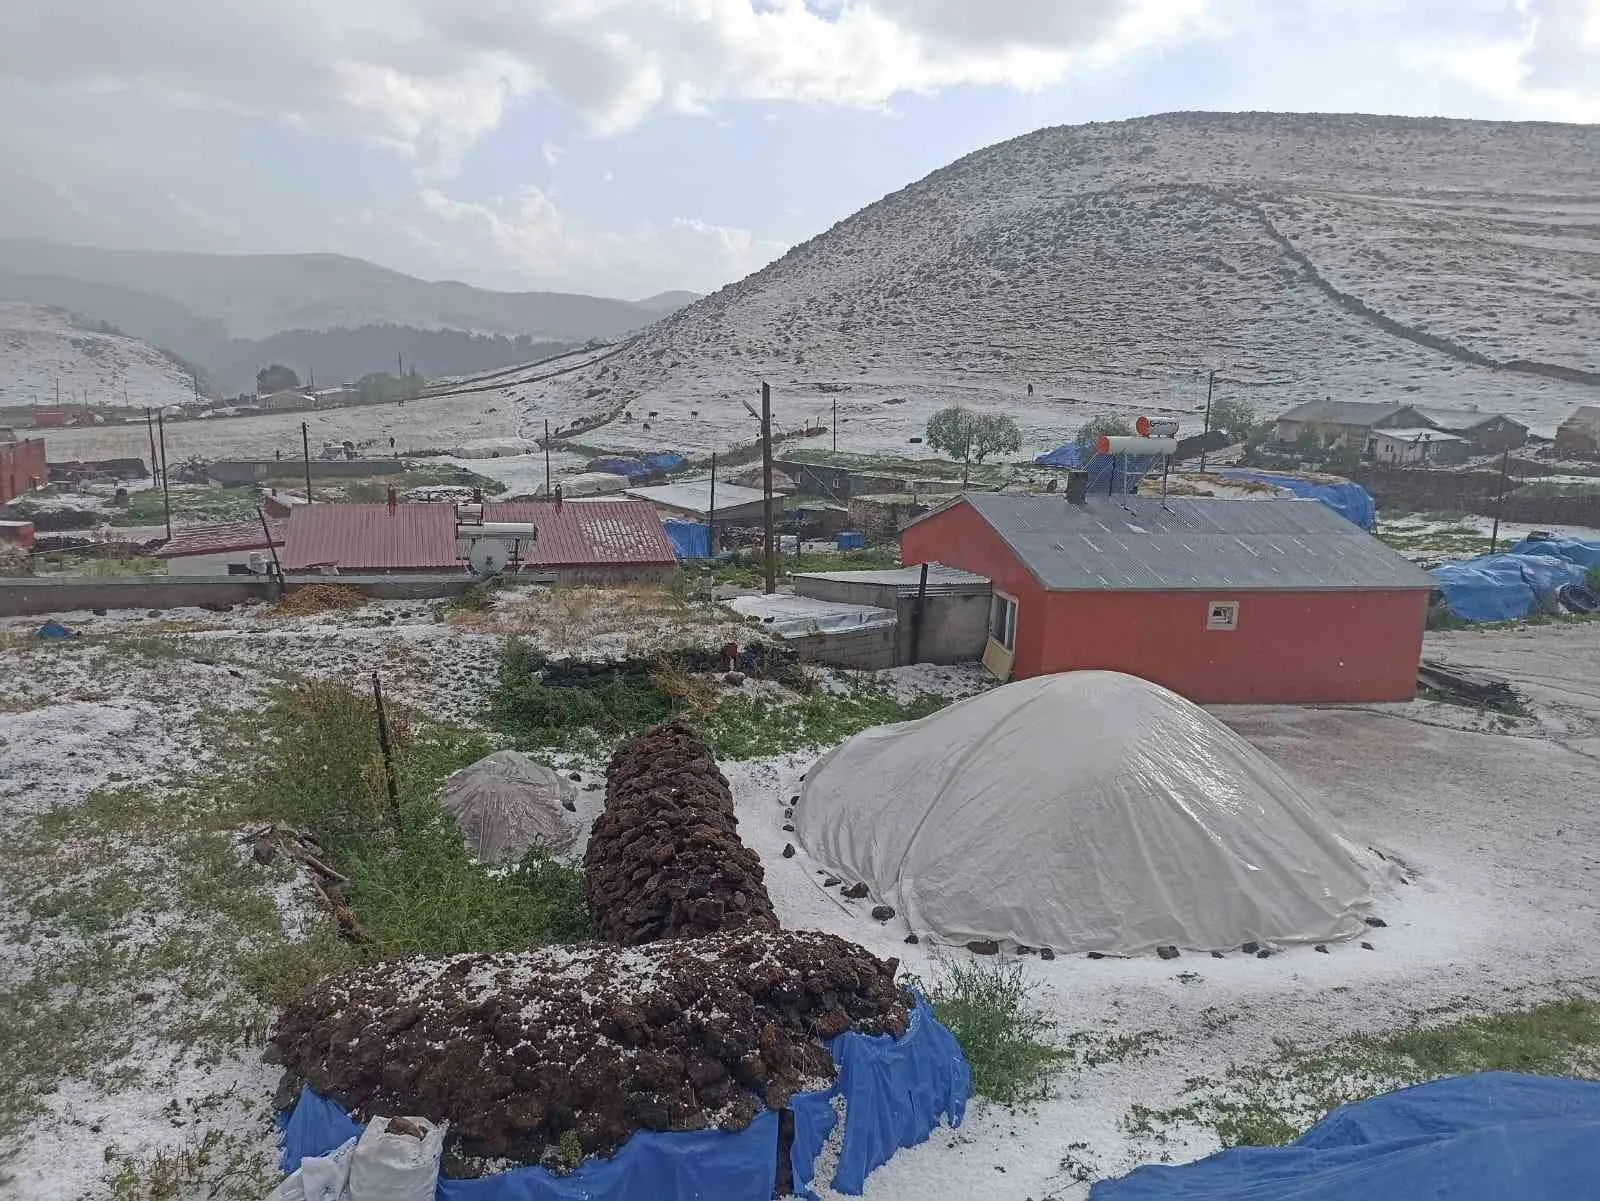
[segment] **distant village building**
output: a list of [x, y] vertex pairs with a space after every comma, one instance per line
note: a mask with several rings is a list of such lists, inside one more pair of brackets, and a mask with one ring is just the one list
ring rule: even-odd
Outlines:
[[1368, 450], [1375, 463], [1397, 465], [1459, 464], [1467, 458], [1472, 448], [1463, 436], [1434, 428], [1397, 428], [1372, 430], [1368, 440]]
[[1560, 456], [1591, 459], [1600, 458], [1600, 406], [1580, 406], [1557, 429], [1554, 441], [1554, 451]]
[[1430, 424], [1415, 407], [1389, 402], [1341, 401], [1326, 399], [1306, 402], [1287, 411], [1276, 419], [1273, 438], [1278, 443], [1293, 444], [1311, 431], [1324, 449], [1351, 448], [1365, 452], [1370, 431], [1378, 428], [1425, 427]]
[[298, 390], [285, 390], [261, 396], [257, 402], [258, 407], [266, 411], [279, 412], [310, 410], [317, 406], [317, 401], [314, 395]]
[[13, 439], [0, 442], [0, 504], [7, 503], [48, 481], [49, 471], [46, 461], [45, 442], [41, 439]]
[[259, 520], [207, 524], [180, 530], [156, 552], [156, 556], [166, 561], [169, 575], [237, 574], [249, 571], [271, 557], [271, 547], [281, 547], [284, 542], [284, 522], [269, 522], [271, 541]]
[[1529, 427], [1502, 414], [1424, 408], [1416, 410], [1425, 418], [1425, 423], [1439, 430], [1460, 436], [1469, 444], [1471, 453], [1490, 454], [1518, 449], [1526, 443]]
[[[709, 479], [627, 489], [625, 495], [649, 502], [668, 516], [703, 521], [711, 513], [712, 491]], [[715, 521], [719, 524], [755, 525], [764, 521], [765, 496], [762, 491], [717, 480], [715, 491]], [[775, 519], [783, 513], [782, 501], [775, 498], [773, 502]]]

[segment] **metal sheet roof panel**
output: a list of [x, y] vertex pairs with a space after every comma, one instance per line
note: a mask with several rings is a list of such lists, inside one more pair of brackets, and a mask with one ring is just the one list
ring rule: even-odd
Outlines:
[[[265, 550], [269, 543], [259, 520], [250, 520], [209, 524], [180, 529], [174, 532], [173, 537], [155, 552], [158, 558], [175, 558], [243, 550]], [[280, 521], [269, 522], [273, 545], [283, 545], [286, 522]]]
[[1010, 547], [1046, 589], [1054, 590], [1172, 590], [1225, 588], [1235, 590], [1432, 589], [1432, 577], [1318, 501], [1297, 499], [1093, 497], [1079, 507], [1058, 496], [979, 493], [964, 498]]
[[285, 572], [332, 564], [343, 570], [445, 570], [459, 566], [455, 540], [455, 509], [453, 505], [432, 503], [397, 504], [393, 509], [384, 504], [321, 504], [296, 507], [290, 515], [282, 561]]
[[484, 505], [485, 522], [530, 522], [539, 532], [530, 552], [524, 549], [525, 565], [546, 568], [629, 564], [638, 565], [673, 565], [677, 560], [658, 514], [649, 502], [638, 500], [587, 500], [582, 503], [559, 504], [549, 501], [491, 503]]

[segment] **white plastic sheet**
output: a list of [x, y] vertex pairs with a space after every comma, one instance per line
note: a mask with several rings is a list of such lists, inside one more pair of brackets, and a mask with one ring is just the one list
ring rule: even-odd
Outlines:
[[993, 938], [1064, 951], [1143, 952], [1162, 945], [1221, 951], [1248, 942], [1326, 941], [1357, 934], [1370, 896], [1369, 856], [1333, 833], [1328, 817], [1268, 759], [1199, 707], [1148, 681], [1114, 672], [1086, 671], [1030, 679], [992, 690], [916, 722], [864, 731], [822, 759], [807, 775], [794, 820], [799, 841], [817, 861], [895, 906], [915, 931], [956, 943]]
[[341, 1201], [345, 1194], [357, 1141], [353, 1136], [326, 1156], [305, 1156], [298, 1168], [281, 1182], [266, 1201]]
[[570, 814], [578, 791], [564, 776], [519, 751], [496, 751], [448, 777], [441, 790], [441, 807], [455, 818], [474, 857], [486, 862], [516, 861], [534, 844], [555, 855], [570, 850], [577, 837], [577, 822]]

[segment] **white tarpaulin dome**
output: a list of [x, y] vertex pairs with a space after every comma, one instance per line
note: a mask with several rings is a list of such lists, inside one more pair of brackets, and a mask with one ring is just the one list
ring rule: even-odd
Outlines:
[[576, 788], [557, 772], [520, 752], [502, 749], [452, 774], [444, 783], [440, 799], [442, 809], [454, 816], [473, 855], [483, 861], [516, 860], [535, 844], [554, 854], [569, 850], [576, 840], [577, 824], [570, 814], [575, 807]]
[[913, 929], [953, 943], [999, 938], [1064, 951], [1141, 952], [1169, 944], [1191, 949], [1224, 950], [1249, 942], [1325, 941], [1356, 934], [1371, 893], [1365, 855], [1332, 832], [1328, 819], [1272, 762], [1201, 708], [1146, 680], [1110, 671], [1083, 671], [1030, 679], [997, 688], [915, 722], [866, 730], [827, 755], [807, 775], [794, 818], [798, 840], [818, 862], [897, 908]]

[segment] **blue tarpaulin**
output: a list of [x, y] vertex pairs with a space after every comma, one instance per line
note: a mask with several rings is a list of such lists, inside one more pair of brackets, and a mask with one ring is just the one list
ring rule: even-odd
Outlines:
[[1562, 558], [1534, 549], [1546, 544], [1524, 541], [1509, 551], [1433, 568], [1432, 574], [1452, 615], [1467, 621], [1486, 622], [1521, 620], [1534, 612], [1557, 609], [1561, 589], [1585, 584], [1586, 568]]
[[642, 463], [652, 471], [663, 472], [671, 472], [683, 466], [686, 461], [682, 455], [675, 452], [662, 452], [642, 457]]
[[[827, 1044], [840, 1072], [830, 1089], [791, 1098], [796, 1130], [791, 1157], [796, 1193], [809, 1198], [813, 1165], [836, 1121], [831, 1099], [842, 1096], [849, 1116], [833, 1186], [837, 1191], [858, 1195], [866, 1176], [900, 1149], [923, 1142], [945, 1117], [953, 1126], [961, 1121], [970, 1089], [970, 1071], [952, 1035], [935, 1020], [925, 1000], [918, 994], [907, 1033], [900, 1039], [845, 1033]], [[743, 1132], [636, 1132], [610, 1160], [588, 1160], [569, 1176], [558, 1177], [539, 1167], [525, 1167], [478, 1179], [440, 1180], [436, 1201], [766, 1201], [775, 1182], [779, 1116], [764, 1111]], [[283, 1127], [282, 1170], [291, 1173], [305, 1156], [327, 1154], [363, 1130], [339, 1105], [305, 1088]]]
[[1600, 1197], [1600, 1083], [1498, 1072], [1440, 1080], [1338, 1108], [1295, 1142], [1282, 1148], [1234, 1148], [1184, 1166], [1145, 1166], [1120, 1179], [1094, 1184], [1089, 1201], [1409, 1201], [1414, 1198], [1447, 1198], [1452, 1201], [1562, 1201]]
[[1288, 474], [1240, 469], [1223, 469], [1215, 473], [1223, 477], [1256, 482], [1283, 488], [1298, 497], [1318, 500], [1365, 530], [1372, 530], [1376, 520], [1376, 502], [1363, 486], [1343, 479], [1335, 484], [1305, 480]]
[[602, 457], [591, 460], [585, 466], [586, 471], [623, 475], [631, 479], [638, 479], [675, 470], [682, 466], [686, 461], [683, 456], [674, 452], [662, 452], [639, 457], [624, 457], [618, 456]]
[[73, 632], [55, 620], [49, 619], [36, 632], [35, 637], [44, 640], [53, 640], [66, 639], [75, 636]]
[[1561, 559], [1587, 569], [1600, 568], [1600, 542], [1586, 542], [1573, 539], [1551, 538], [1547, 539], [1525, 539], [1509, 549], [1512, 554], [1535, 555]]
[[1035, 459], [1035, 465], [1082, 470], [1088, 474], [1088, 491], [1092, 494], [1122, 493], [1129, 494], [1136, 492], [1140, 482], [1160, 461], [1160, 456], [1132, 456], [1090, 454], [1081, 443], [1071, 442]]
[[664, 529], [671, 544], [676, 558], [680, 560], [698, 560], [710, 558], [709, 530], [706, 524], [667, 518], [663, 520]]

